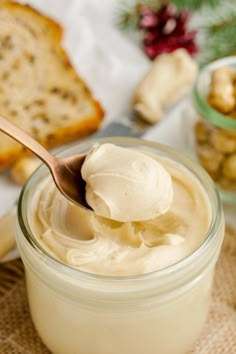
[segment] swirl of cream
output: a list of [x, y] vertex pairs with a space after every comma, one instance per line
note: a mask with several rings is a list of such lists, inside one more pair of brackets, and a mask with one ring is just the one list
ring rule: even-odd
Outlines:
[[86, 158], [81, 170], [83, 179], [86, 181], [86, 200], [96, 214], [110, 219], [123, 222], [140, 221], [152, 219], [168, 211], [171, 205], [173, 196], [172, 180], [170, 175], [167, 171], [157, 160], [146, 154], [140, 151], [121, 147], [111, 144], [98, 145], [91, 149]]
[[27, 213], [31, 231], [37, 241], [46, 252], [63, 263], [80, 270], [95, 274], [121, 276], [143, 274], [164, 268], [184, 258], [194, 250], [204, 238], [208, 229], [210, 220], [207, 200], [199, 182], [183, 169], [169, 164], [166, 160], [161, 161], [172, 177], [173, 189], [173, 202], [167, 212], [151, 220], [130, 222], [121, 222], [102, 217], [89, 210], [81, 208], [67, 200], [57, 189], [50, 175], [42, 180], [30, 199], [30, 203]]

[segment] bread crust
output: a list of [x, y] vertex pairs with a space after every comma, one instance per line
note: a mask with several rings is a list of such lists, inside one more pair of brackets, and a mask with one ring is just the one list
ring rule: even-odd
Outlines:
[[[6, 10], [18, 21], [23, 24], [31, 33], [34, 37], [34, 26], [38, 26], [39, 30], [47, 40], [54, 57], [59, 71], [58, 76], [61, 75], [63, 85], [63, 76], [66, 80], [65, 87], [70, 87], [70, 81], [75, 91], [76, 84], [78, 86], [82, 99], [88, 103], [90, 110], [82, 117], [78, 114], [79, 118], [73, 117], [72, 122], [69, 122], [68, 125], [64, 122], [55, 126], [53, 132], [41, 137], [37, 137], [31, 134], [37, 140], [47, 148], [52, 148], [87, 135], [97, 130], [104, 116], [104, 111], [99, 102], [93, 98], [90, 90], [74, 69], [68, 56], [61, 44], [63, 33], [62, 27], [55, 21], [49, 17], [40, 13], [35, 9], [29, 5], [20, 4], [15, 2], [4, 1], [0, 3], [0, 10]], [[8, 166], [18, 158], [25, 154], [25, 149], [13, 146], [7, 151], [0, 151], [0, 170]], [[16, 124], [23, 128], [18, 122]], [[0, 107], [0, 115], [1, 113], [1, 105]], [[61, 99], [62, 105], [63, 107], [63, 103]], [[12, 119], [6, 116], [10, 120]]]

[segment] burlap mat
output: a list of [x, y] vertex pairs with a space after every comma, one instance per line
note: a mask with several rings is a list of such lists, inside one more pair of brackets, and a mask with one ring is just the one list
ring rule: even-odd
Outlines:
[[[212, 302], [207, 322], [200, 338], [191, 354], [236, 354], [236, 232], [229, 228], [227, 228], [226, 236], [220, 258], [217, 265], [214, 289]], [[0, 354], [49, 354], [49, 352], [42, 343], [34, 329], [30, 317], [26, 297], [23, 266], [20, 259], [12, 262], [6, 263], [0, 266]]]

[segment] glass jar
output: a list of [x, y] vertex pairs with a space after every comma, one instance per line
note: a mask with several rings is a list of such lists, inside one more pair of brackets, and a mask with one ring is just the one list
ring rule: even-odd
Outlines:
[[[158, 144], [137, 139], [123, 138], [106, 138], [98, 141], [104, 143], [110, 142], [122, 146], [140, 149], [159, 156], [163, 156], [194, 174], [201, 184], [208, 198], [211, 221], [208, 232], [204, 240], [192, 254], [175, 264], [164, 269], [143, 275], [133, 276], [104, 276], [91, 274], [77, 270], [63, 264], [48, 254], [36, 240], [30, 230], [27, 218], [27, 209], [31, 207], [30, 202], [33, 194], [44, 177], [48, 175], [46, 167], [42, 166], [34, 173], [22, 191], [18, 207], [17, 240], [20, 253], [25, 266], [28, 297], [33, 322], [41, 338], [48, 348], [55, 354], [157, 354], [183, 354], [188, 352], [199, 335], [206, 319], [210, 300], [215, 265], [219, 254], [224, 232], [224, 221], [219, 196], [213, 183], [203, 169], [190, 160], [175, 152], [171, 149]], [[94, 142], [90, 141], [85, 143], [75, 145], [62, 152], [60, 156], [69, 156], [88, 151]]]
[[194, 127], [195, 144], [195, 152], [200, 163], [207, 171], [218, 186], [222, 200], [226, 202], [236, 203], [236, 120], [236, 116], [234, 111], [228, 115], [223, 114], [211, 107], [207, 100], [208, 95], [210, 91], [211, 77], [213, 71], [220, 68], [229, 67], [236, 71], [236, 56], [218, 60], [204, 67], [200, 72], [194, 86], [193, 93], [193, 97], [195, 105], [199, 118]]

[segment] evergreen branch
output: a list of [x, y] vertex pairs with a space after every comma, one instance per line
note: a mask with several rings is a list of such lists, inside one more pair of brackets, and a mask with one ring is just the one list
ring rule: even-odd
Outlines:
[[137, 4], [132, 8], [130, 9], [126, 7], [122, 7], [120, 6], [117, 22], [118, 27], [122, 30], [128, 30], [136, 28], [137, 26], [138, 21], [139, 17], [139, 5]]
[[129, 30], [137, 28], [137, 26], [140, 16], [140, 11], [142, 6], [147, 6], [152, 9], [156, 9], [164, 2], [161, 0], [141, 0], [134, 2], [127, 0], [120, 1], [122, 0], [120, 0], [119, 3], [117, 10], [117, 18], [116, 22], [118, 26], [121, 30]]
[[235, 37], [236, 29], [236, 12], [230, 16], [232, 17], [226, 21], [219, 22], [203, 29], [205, 39], [203, 44], [202, 51], [204, 54], [204, 62], [208, 62], [217, 58], [226, 56], [231, 55], [236, 52], [236, 35]]
[[138, 22], [139, 17], [140, 13], [140, 8], [143, 6], [147, 6], [152, 9], [157, 9], [159, 6], [169, 2], [174, 4], [178, 10], [183, 10], [183, 9], [192, 11], [196, 11], [207, 7], [213, 9], [219, 5], [225, 0], [164, 0], [141, 0], [137, 1], [125, 0], [120, 0], [117, 10], [117, 24], [122, 30], [135, 28]]
[[214, 8], [218, 6], [223, 1], [221, 0], [172, 0], [172, 3], [176, 6], [178, 10], [186, 10], [195, 11], [199, 10], [204, 7]]

